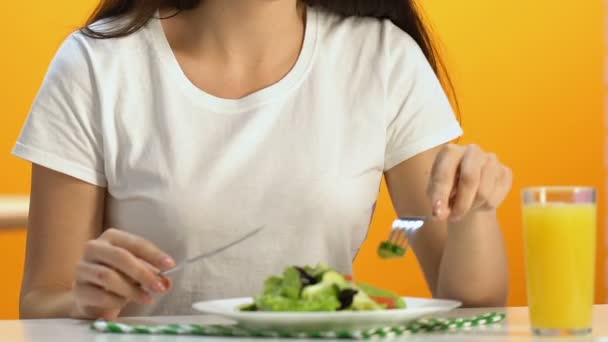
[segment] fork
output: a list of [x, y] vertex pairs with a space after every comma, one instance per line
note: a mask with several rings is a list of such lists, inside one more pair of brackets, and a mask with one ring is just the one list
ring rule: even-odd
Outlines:
[[393, 222], [392, 228], [387, 241], [382, 242], [378, 250], [378, 254], [383, 258], [395, 258], [404, 256], [410, 244], [410, 239], [430, 218], [426, 216], [410, 216], [408, 217], [401, 217]]
[[173, 268], [159, 273], [159, 275], [163, 276], [167, 276], [171, 274], [181, 270], [191, 264], [206, 258], [213, 256], [242, 242], [250, 238], [260, 232], [265, 226], [260, 226], [237, 239], [214, 250], [209, 252], [202, 253], [196, 256], [187, 259], [179, 264]]

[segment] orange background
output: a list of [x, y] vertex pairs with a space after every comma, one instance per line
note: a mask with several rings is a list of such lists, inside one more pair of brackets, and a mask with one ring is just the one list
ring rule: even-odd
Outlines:
[[[607, 264], [605, 260], [604, 149], [605, 133], [603, 111], [604, 102], [603, 65], [604, 9], [602, 0], [575, 1], [560, 7], [552, 0], [522, 0], [500, 1], [472, 0], [437, 0], [425, 3], [429, 16], [442, 39], [448, 63], [455, 79], [461, 105], [463, 123], [466, 133], [462, 143], [477, 143], [499, 155], [515, 172], [516, 180], [513, 193], [499, 212], [509, 251], [511, 284], [510, 305], [525, 305], [525, 297], [519, 195], [521, 187], [532, 185], [576, 184], [596, 186], [600, 191], [600, 222], [597, 288], [597, 302], [606, 302], [605, 281]], [[29, 188], [29, 165], [9, 155], [11, 149], [50, 61], [59, 44], [85, 17], [95, 4], [95, 0], [57, 0], [53, 1], [11, 1], [4, 4], [4, 13], [11, 13], [0, 21], [2, 36], [2, 52], [0, 56], [0, 92], [2, 107], [0, 119], [0, 193], [26, 193]], [[384, 188], [369, 239], [356, 262], [356, 277], [414, 296], [429, 295], [413, 256], [401, 261], [382, 261], [375, 257], [375, 246], [387, 233], [394, 215]], [[0, 284], [0, 318], [17, 318], [18, 294], [21, 274], [25, 233], [21, 228], [10, 231], [0, 231], [0, 267], [3, 275]]]

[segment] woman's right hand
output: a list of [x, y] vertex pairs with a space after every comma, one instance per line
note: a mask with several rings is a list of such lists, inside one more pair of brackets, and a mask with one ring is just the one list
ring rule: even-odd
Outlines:
[[152, 293], [166, 293], [172, 287], [169, 279], [158, 275], [159, 271], [164, 271], [175, 266], [174, 260], [152, 243], [142, 238], [117, 229], [108, 229], [99, 238], [87, 242], [84, 256], [77, 266], [73, 293], [75, 300], [75, 317], [93, 319], [102, 318], [108, 320], [116, 319], [124, 307], [131, 302], [142, 304], [153, 303]]

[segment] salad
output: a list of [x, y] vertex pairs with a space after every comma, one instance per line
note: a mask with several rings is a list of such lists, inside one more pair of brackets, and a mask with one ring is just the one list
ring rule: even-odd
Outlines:
[[355, 283], [335, 270], [324, 264], [320, 264], [314, 267], [306, 266], [302, 267], [296, 266], [287, 267], [281, 276], [272, 276], [266, 280], [263, 294], [255, 297], [253, 303], [240, 307], [240, 311], [303, 312], [334, 311], [348, 310], [353, 311], [362, 311], [406, 308], [406, 302], [400, 297], [391, 291], [380, 289], [364, 283]]

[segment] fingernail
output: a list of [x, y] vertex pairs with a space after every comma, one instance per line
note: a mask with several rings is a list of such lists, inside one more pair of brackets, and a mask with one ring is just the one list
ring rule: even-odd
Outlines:
[[163, 277], [162, 280], [163, 284], [168, 291], [172, 286], [172, 284], [171, 280], [165, 277]]
[[161, 292], [165, 292], [167, 290], [164, 284], [160, 281], [156, 281], [153, 286], [155, 291]]
[[461, 220], [462, 218], [462, 216], [452, 216], [454, 217], [450, 217], [450, 221], [453, 222], [457, 222]]
[[176, 265], [175, 261], [172, 258], [167, 256], [168, 257], [164, 257], [161, 261], [161, 265], [162, 267], [171, 268], [175, 266]]
[[145, 304], [150, 304], [154, 301], [153, 300], [152, 296], [146, 293], [141, 296], [141, 301]]
[[433, 206], [433, 216], [438, 217], [440, 217], [442, 213], [442, 204], [441, 200], [439, 200], [435, 202]]

